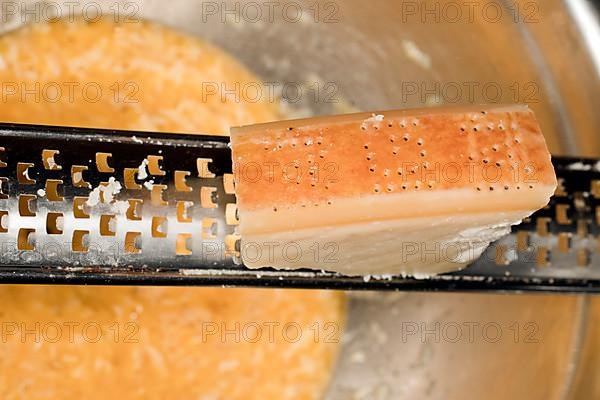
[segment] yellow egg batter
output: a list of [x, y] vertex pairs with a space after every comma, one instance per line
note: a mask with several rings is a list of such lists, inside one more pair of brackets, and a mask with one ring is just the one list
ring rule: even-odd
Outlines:
[[[316, 399], [322, 397], [336, 357], [345, 316], [345, 302], [341, 293], [320, 291], [194, 288], [0, 286], [0, 399], [213, 399]], [[203, 42], [150, 23], [115, 24], [107, 20], [91, 24], [78, 20], [30, 26], [0, 37], [0, 80], [2, 87], [0, 121], [127, 129], [227, 134], [229, 126], [278, 119], [276, 107], [266, 99], [248, 101], [240, 91], [240, 99], [212, 94], [216, 84], [232, 87], [258, 83], [258, 79], [223, 52]]]

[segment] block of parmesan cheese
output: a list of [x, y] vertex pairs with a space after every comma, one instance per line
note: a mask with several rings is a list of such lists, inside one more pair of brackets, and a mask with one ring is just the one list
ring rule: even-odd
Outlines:
[[480, 256], [489, 244], [510, 232], [510, 227], [546, 205], [556, 189], [557, 181], [543, 135], [532, 111], [522, 105], [406, 110], [355, 114], [262, 124], [232, 129], [231, 140], [242, 242], [241, 253], [245, 265], [251, 268], [270, 267], [281, 269], [307, 268], [340, 272], [349, 275], [373, 275], [404, 274], [418, 277], [461, 269]]

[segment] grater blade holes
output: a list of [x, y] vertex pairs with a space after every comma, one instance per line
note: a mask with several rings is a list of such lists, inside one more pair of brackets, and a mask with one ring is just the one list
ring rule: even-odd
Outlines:
[[4, 159], [4, 154], [2, 154], [6, 151], [4, 147], [0, 147], [0, 168], [4, 168], [7, 167], [7, 164]]
[[188, 186], [186, 181], [186, 177], [191, 175], [192, 174], [188, 171], [182, 171], [176, 170], [174, 173], [174, 180], [176, 191], [181, 192], [190, 192], [194, 189], [192, 187]]
[[141, 232], [127, 232], [125, 238], [125, 244], [124, 248], [127, 253], [138, 254], [142, 253], [141, 246]]
[[85, 180], [84, 176], [84, 172], [88, 170], [88, 166], [76, 165], [71, 166], [71, 178], [73, 186], [77, 188], [92, 188], [91, 184]]
[[17, 245], [17, 249], [25, 251], [33, 251], [35, 248], [35, 241], [34, 237], [35, 229], [29, 228], [22, 228], [18, 230]]
[[181, 223], [191, 223], [192, 219], [190, 215], [190, 209], [193, 207], [194, 203], [190, 201], [177, 201], [176, 209], [177, 221]]
[[151, 191], [151, 204], [156, 207], [164, 207], [168, 205], [168, 203], [163, 197], [163, 192], [166, 191], [167, 187], [166, 185], [153, 185]]
[[73, 199], [73, 214], [76, 219], [90, 219], [89, 208], [87, 204], [88, 197], [75, 196]]
[[0, 200], [8, 199], [9, 186], [9, 182], [8, 178], [4, 177], [0, 177]]
[[232, 174], [224, 174], [223, 178], [223, 182], [224, 188], [226, 194], [235, 194], [234, 179], [234, 175]]
[[88, 251], [88, 242], [89, 230], [74, 230], [73, 232], [71, 244], [72, 246], [72, 251], [81, 253]]
[[213, 218], [203, 218], [202, 223], [202, 239], [205, 240], [213, 240], [217, 238], [218, 231], [218, 227], [217, 220]]
[[237, 205], [233, 203], [228, 203], [226, 206], [225, 217], [226, 215], [226, 224], [229, 225], [239, 225], [238, 210]]
[[8, 231], [8, 222], [9, 216], [8, 211], [6, 211], [0, 210], [0, 233], [7, 233]]
[[157, 238], [167, 238], [167, 223], [168, 221], [166, 217], [162, 216], [152, 216], [152, 224], [151, 229], [152, 237]]
[[48, 201], [55, 202], [61, 202], [64, 200], [63, 196], [59, 192], [59, 186], [63, 184], [63, 180], [49, 179], [46, 182], [45, 187], [46, 197]]
[[214, 178], [215, 174], [210, 171], [209, 166], [213, 161], [213, 159], [211, 158], [197, 158], [197, 162], [196, 160], [197, 166], [198, 176], [202, 178]]
[[55, 156], [61, 152], [59, 150], [43, 149], [42, 152], [42, 162], [45, 169], [48, 170], [55, 171], [62, 170], [62, 166], [57, 163]]
[[34, 163], [26, 163], [18, 162], [17, 165], [17, 180], [19, 184], [24, 185], [32, 185], [36, 183], [36, 181], [35, 180], [30, 178], [29, 172], [29, 168], [33, 168], [34, 167]]
[[128, 220], [133, 221], [141, 221], [142, 219], [142, 212], [143, 200], [141, 199], [128, 199], [129, 206], [128, 207], [126, 212], [126, 216]]
[[58, 235], [63, 233], [63, 228], [64, 218], [62, 213], [56, 212], [48, 212], [46, 220], [46, 233], [52, 235]]
[[115, 215], [109, 215], [105, 214], [100, 216], [99, 228], [101, 236], [116, 236], [116, 220]]
[[147, 156], [148, 166], [148, 171], [150, 175], [158, 176], [162, 176], [166, 175], [166, 172], [161, 169], [160, 163], [163, 159], [163, 156], [153, 155], [149, 155]]
[[139, 168], [124, 168], [123, 173], [123, 177], [125, 188], [129, 190], [139, 190], [143, 187], [142, 186], [136, 182], [135, 178], [139, 173]]
[[23, 194], [18, 196], [19, 215], [23, 217], [36, 217], [36, 204], [37, 196], [29, 194]]
[[188, 246], [188, 242], [189, 242], [192, 236], [190, 233], [181, 233], [177, 235], [176, 240], [176, 255], [181, 256], [187, 256], [192, 255], [192, 252]]
[[109, 165], [108, 159], [112, 157], [112, 153], [98, 152], [97, 152], [95, 157], [96, 167], [99, 173], [114, 173], [115, 169]]
[[215, 199], [217, 192], [217, 188], [206, 186], [202, 186], [200, 192], [201, 207], [209, 209], [212, 208], [217, 208], [218, 206]]

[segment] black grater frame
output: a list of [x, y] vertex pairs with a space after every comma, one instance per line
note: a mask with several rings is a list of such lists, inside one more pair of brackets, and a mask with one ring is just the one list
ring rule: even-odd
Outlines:
[[[11, 124], [0, 124], [0, 175], [2, 190], [9, 198], [0, 199], [0, 212], [8, 213], [8, 232], [0, 232], [0, 283], [19, 283], [125, 285], [233, 286], [382, 290], [600, 292], [600, 165], [597, 160], [562, 157], [555, 157], [553, 161], [561, 185], [550, 204], [513, 229], [513, 233], [492, 245], [480, 259], [462, 271], [421, 279], [397, 276], [349, 277], [322, 271], [277, 271], [272, 269], [250, 270], [240, 264], [231, 156], [227, 137]], [[83, 215], [89, 214], [89, 218], [74, 218], [74, 198], [80, 201], [112, 176], [124, 185], [116, 197], [117, 201], [141, 200], [121, 214], [114, 212], [109, 205], [83, 206]], [[112, 213], [124, 224], [140, 231], [141, 245], [126, 235], [106, 238], [94, 230], [101, 216]], [[19, 232], [30, 222], [35, 231], [35, 244], [44, 249], [58, 242], [62, 251], [58, 257], [51, 257], [45, 252], [18, 249]], [[40, 223], [48, 213], [62, 213], [69, 221], [70, 230], [57, 235], [62, 241], [44, 241], [48, 236]], [[166, 217], [175, 236], [170, 239], [151, 238], [152, 224], [148, 221], [157, 216]], [[140, 179], [135, 171], [148, 156], [163, 157], [156, 165], [166, 173]], [[48, 201], [44, 192], [49, 179], [61, 180], [60, 191], [64, 201]], [[189, 173], [184, 184], [192, 189], [189, 193], [175, 190], [175, 170]], [[42, 156], [42, 150], [59, 150], [54, 157], [61, 170], [49, 169]], [[99, 172], [97, 153], [109, 153], [108, 163], [115, 173]], [[152, 190], [147, 187], [164, 185], [160, 198], [168, 202], [167, 206], [153, 205]], [[190, 250], [193, 255], [179, 255], [169, 252], [177, 245], [177, 234], [185, 234], [183, 250]], [[72, 166], [84, 167], [81, 176], [90, 186], [75, 187]], [[192, 203], [185, 214], [191, 222], [180, 222], [176, 202]], [[133, 184], [140, 188], [125, 187], [123, 173], [126, 168], [134, 172]], [[87, 251], [72, 251], [73, 236], [78, 236]], [[26, 203], [36, 215], [29, 217], [21, 215], [20, 203]], [[204, 187], [212, 188], [209, 199], [200, 195]], [[115, 251], [107, 252], [102, 245], [117, 244]], [[88, 231], [83, 237], [74, 231]], [[19, 198], [29, 195], [27, 202]], [[11, 214], [17, 221], [11, 224]], [[129, 221], [130, 216], [141, 220]]]

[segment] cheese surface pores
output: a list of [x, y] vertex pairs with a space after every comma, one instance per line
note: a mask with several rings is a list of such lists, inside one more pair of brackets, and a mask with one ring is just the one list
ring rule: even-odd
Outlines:
[[556, 178], [545, 141], [532, 111], [524, 105], [391, 111], [371, 114], [357, 114], [263, 124], [233, 129], [231, 138], [242, 242], [242, 257], [246, 266], [253, 268], [269, 266], [284, 269], [310, 268], [341, 272], [348, 275], [387, 274], [429, 275], [460, 269], [481, 255], [490, 243], [509, 233], [511, 227], [547, 204], [557, 185]]

